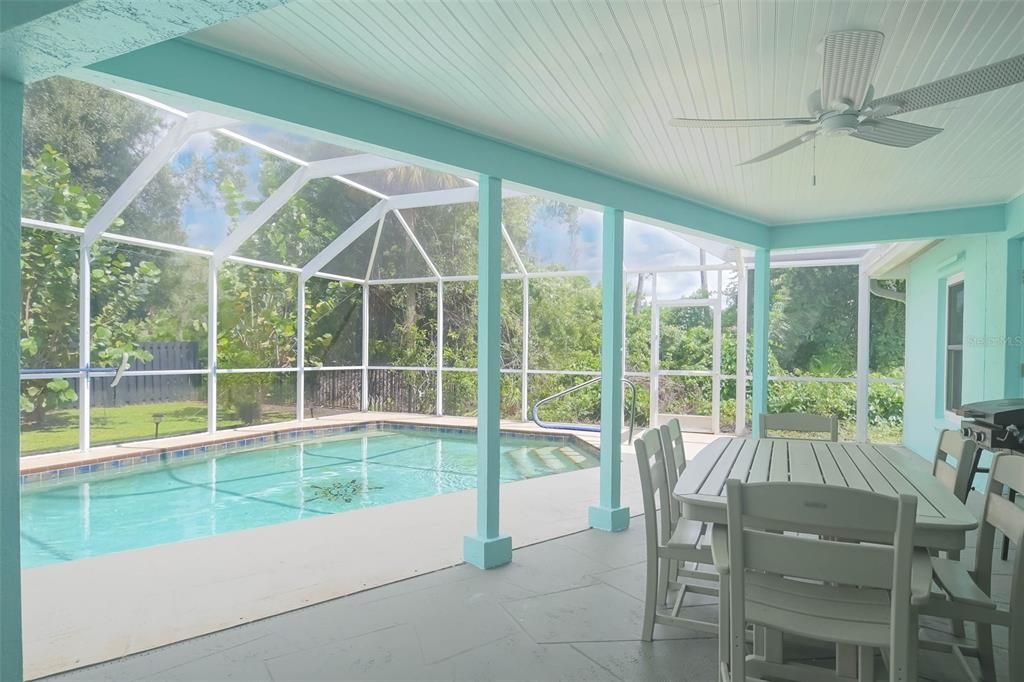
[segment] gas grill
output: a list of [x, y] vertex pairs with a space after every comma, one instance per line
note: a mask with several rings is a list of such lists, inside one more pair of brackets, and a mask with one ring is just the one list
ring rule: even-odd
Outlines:
[[963, 418], [961, 422], [961, 432], [964, 437], [975, 441], [981, 449], [992, 451], [1012, 451], [1024, 455], [1024, 399], [1003, 399], [971, 403], [963, 406], [956, 412]]

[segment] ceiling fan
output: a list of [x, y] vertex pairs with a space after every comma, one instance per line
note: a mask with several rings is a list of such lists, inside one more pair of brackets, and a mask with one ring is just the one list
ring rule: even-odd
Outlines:
[[774, 126], [793, 127], [814, 127], [791, 140], [738, 165], [745, 165], [760, 162], [784, 153], [818, 137], [846, 135], [874, 143], [903, 148], [914, 146], [940, 133], [943, 129], [890, 118], [897, 115], [943, 104], [1024, 82], [1024, 54], [893, 94], [875, 99], [872, 84], [885, 36], [880, 31], [850, 30], [827, 33], [822, 46], [821, 88], [808, 97], [809, 116], [785, 118], [719, 119], [673, 118], [669, 124], [682, 127], [707, 128]]

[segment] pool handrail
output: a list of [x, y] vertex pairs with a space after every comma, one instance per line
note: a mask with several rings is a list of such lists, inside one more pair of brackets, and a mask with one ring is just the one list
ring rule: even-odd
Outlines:
[[[584, 388], [601, 381], [602, 377], [594, 377], [581, 383], [539, 400], [534, 404], [532, 412], [532, 420], [539, 428], [569, 430], [591, 432], [600, 432], [600, 425], [573, 424], [552, 422], [547, 422], [540, 419], [538, 413], [541, 406], [546, 403]], [[621, 381], [631, 389], [631, 397], [628, 441], [632, 441], [634, 432], [636, 412], [636, 399], [637, 389], [635, 383], [624, 377]]]

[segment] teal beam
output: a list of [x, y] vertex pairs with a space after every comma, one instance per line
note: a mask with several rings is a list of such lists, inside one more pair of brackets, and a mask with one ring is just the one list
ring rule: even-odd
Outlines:
[[770, 227], [770, 245], [772, 249], [782, 249], [915, 240], [938, 239], [1004, 231], [1006, 224], [1006, 205], [999, 204], [976, 207], [816, 222], [774, 225]]
[[759, 416], [768, 412], [768, 375], [769, 339], [770, 285], [770, 250], [758, 248], [755, 252], [754, 276], [753, 344], [752, 421], [754, 437], [765, 437], [761, 430]]
[[283, 0], [162, 0], [158, 2], [140, 2], [136, 0], [22, 0], [0, 3], [0, 23], [4, 31], [0, 43], [0, 71], [4, 76], [28, 83], [126, 53], [279, 5]]
[[601, 428], [600, 451], [600, 504], [589, 509], [589, 523], [591, 527], [612, 532], [624, 530], [629, 526], [629, 508], [621, 506], [621, 446], [623, 419], [623, 347], [624, 343], [623, 276], [623, 249], [624, 215], [622, 210], [605, 208], [602, 237], [602, 334], [601, 357]]
[[20, 367], [20, 321], [21, 183], [23, 84], [0, 77], [0, 680], [23, 680], [20, 542]]
[[246, 118], [254, 114], [316, 130], [383, 149], [495, 177], [597, 205], [614, 205], [628, 212], [701, 231], [732, 242], [767, 247], [769, 230], [762, 224], [635, 181], [623, 179], [443, 122], [213, 50], [179, 38], [89, 66], [97, 82], [133, 90], [132, 83], [182, 94], [191, 105], [215, 113]]
[[464, 539], [464, 560], [480, 568], [487, 569], [511, 562], [512, 544], [510, 536], [499, 534], [500, 480], [500, 369], [501, 365], [500, 348], [501, 323], [502, 181], [495, 177], [481, 175], [479, 187], [478, 372], [478, 418], [477, 437], [478, 453], [476, 534]]

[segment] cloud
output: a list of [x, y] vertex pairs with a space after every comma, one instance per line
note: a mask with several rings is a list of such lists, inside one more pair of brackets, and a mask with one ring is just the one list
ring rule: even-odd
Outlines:
[[[527, 248], [534, 261], [548, 267], [542, 269], [567, 269], [600, 272], [602, 265], [602, 213], [581, 207], [577, 215], [578, 232], [573, 239], [568, 224], [556, 214], [541, 210], [534, 214], [530, 227]], [[699, 249], [682, 236], [667, 229], [628, 218], [624, 225], [624, 267], [629, 270], [662, 269], [699, 264]], [[700, 275], [696, 271], [658, 274], [658, 290], [660, 298], [680, 298], [690, 296], [700, 287]], [[716, 288], [716, 277], [712, 272], [709, 276], [709, 287]], [[635, 275], [625, 285], [635, 289]], [[718, 258], [708, 257], [708, 262], [719, 262]]]
[[195, 200], [189, 200], [182, 209], [181, 223], [186, 235], [186, 245], [201, 248], [214, 248], [222, 242], [226, 236], [229, 222], [228, 217], [222, 207], [209, 205]]

